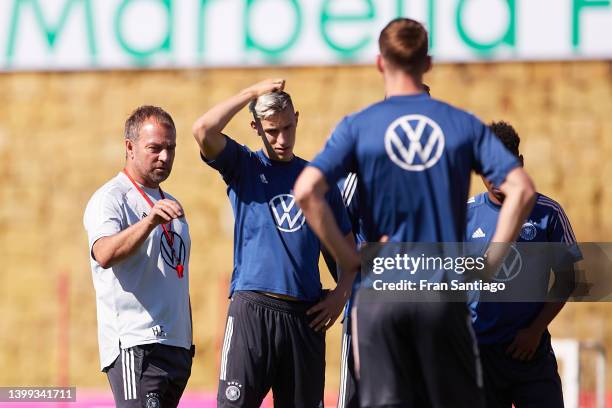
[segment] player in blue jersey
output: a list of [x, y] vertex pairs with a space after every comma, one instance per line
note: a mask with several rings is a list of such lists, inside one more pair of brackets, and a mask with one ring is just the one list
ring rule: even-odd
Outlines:
[[[582, 258], [569, 221], [561, 206], [553, 200], [538, 193], [536, 203], [527, 220], [523, 225], [518, 239], [518, 243], [545, 242], [568, 244], [569, 262], [553, 265], [542, 261], [543, 256], [529, 257], [522, 256], [521, 262], [514, 262], [516, 256], [509, 255], [506, 262], [509, 266], [500, 270], [494, 280], [508, 283], [510, 289], [517, 291], [514, 295], [517, 302], [493, 302], [483, 293], [483, 298], [471, 304], [474, 328], [479, 344], [484, 375], [487, 407], [509, 408], [513, 405], [518, 408], [527, 407], [563, 407], [562, 390], [555, 357], [547, 327], [564, 306], [565, 301], [554, 301], [544, 302], [548, 289], [551, 267], [555, 273], [555, 287], [562, 285], [571, 288], [567, 283], [573, 275], [573, 264]], [[486, 246], [494, 234], [501, 207], [505, 199], [504, 194], [483, 177], [487, 191], [468, 200], [468, 220], [466, 232], [466, 241]], [[491, 130], [522, 163], [523, 159], [519, 152], [520, 138], [512, 126], [504, 122], [497, 122], [490, 125]], [[542, 302], [519, 301], [526, 291], [532, 292], [537, 291]], [[521, 256], [520, 248], [514, 255]], [[546, 252], [543, 247], [537, 251]]]
[[[503, 191], [506, 197], [493, 241], [507, 244], [514, 241], [533, 203], [535, 188], [518, 162], [491, 133], [485, 125], [472, 115], [432, 98], [423, 91], [422, 76], [432, 65], [428, 53], [428, 34], [421, 24], [413, 20], [403, 18], [392, 21], [382, 31], [379, 40], [381, 54], [377, 59], [377, 67], [384, 77], [386, 99], [343, 119], [333, 132], [324, 149], [302, 173], [295, 186], [295, 194], [308, 222], [345, 271], [359, 268], [360, 258], [354, 246], [347, 244], [324, 197], [329, 188], [348, 172], [356, 172], [360, 213], [365, 239], [371, 243], [385, 237], [391, 242], [459, 242], [463, 238], [466, 219], [466, 204], [472, 170], [484, 175]], [[360, 404], [364, 407], [480, 407], [484, 404], [475, 339], [472, 335], [467, 304], [460, 302], [402, 302], [388, 303], [372, 301], [362, 308], [362, 285], [355, 305], [358, 366]], [[488, 271], [501, 262], [504, 251], [490, 250], [487, 257]]]
[[[341, 351], [340, 378], [340, 384], [337, 407], [340, 408], [355, 408], [359, 407], [358, 383], [355, 367], [354, 350], [352, 343], [351, 307], [354, 301], [354, 297], [360, 284], [360, 274], [357, 274], [353, 286], [353, 292], [346, 306], [343, 323], [343, 331]], [[361, 220], [359, 216], [357, 184], [357, 175], [354, 173], [350, 173], [346, 176], [338, 180], [337, 185], [342, 194], [342, 198], [352, 225], [352, 229], [358, 247], [362, 244], [366, 242], [361, 229]], [[336, 264], [329, 266], [331, 270], [336, 269]]]
[[[357, 274], [353, 287], [353, 291], [350, 299], [346, 306], [343, 323], [343, 331], [341, 351], [340, 378], [340, 384], [337, 408], [359, 408], [359, 397], [357, 375], [355, 368], [354, 349], [352, 342], [352, 329], [351, 308], [353, 303], [361, 281], [361, 275]], [[361, 226], [361, 220], [359, 216], [357, 184], [357, 175], [354, 173], [350, 173], [346, 176], [338, 180], [337, 185], [342, 193], [342, 197], [352, 224], [352, 228], [358, 247], [367, 242], [363, 234]], [[430, 89], [428, 85], [423, 84], [423, 90], [430, 95]], [[328, 263], [330, 270], [335, 270], [337, 265]], [[331, 258], [331, 254], [326, 254], [326, 259]]]
[[[322, 407], [325, 367], [325, 330], [336, 320], [349, 296], [355, 271], [341, 274], [336, 288], [324, 297], [319, 275], [318, 262], [321, 249], [320, 241], [306, 223], [293, 195], [293, 186], [300, 173], [308, 163], [294, 154], [298, 115], [288, 94], [283, 92], [284, 80], [265, 80], [216, 105], [194, 123], [193, 132], [205, 162], [221, 173], [228, 187], [227, 191], [235, 216], [234, 243], [234, 264], [230, 292], [231, 299], [223, 344], [218, 395], [218, 404], [222, 407], [259, 407], [266, 394], [273, 389], [275, 407]], [[263, 148], [255, 153], [222, 133], [229, 121], [248, 104], [253, 116], [251, 126], [263, 141]], [[333, 188], [326, 196], [326, 201], [331, 208], [348, 245], [355, 246], [349, 221], [339, 191]]]

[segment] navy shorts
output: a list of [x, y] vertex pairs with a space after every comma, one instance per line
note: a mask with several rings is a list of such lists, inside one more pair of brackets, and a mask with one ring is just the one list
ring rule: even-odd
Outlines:
[[510, 408], [513, 404], [517, 408], [529, 408], [533, 407], [560, 408], [564, 406], [561, 382], [558, 372], [557, 362], [551, 344], [550, 334], [546, 330], [532, 359], [528, 361], [518, 361], [505, 353], [510, 343], [486, 345], [480, 345], [481, 358], [483, 369], [487, 407], [496, 408]]
[[309, 327], [310, 318], [306, 315], [306, 311], [315, 304], [311, 302], [297, 302], [273, 298], [256, 292], [246, 291], [234, 292], [229, 308], [221, 359], [220, 376], [217, 400], [219, 407], [259, 407], [271, 388], [275, 407], [315, 408], [322, 407], [325, 377], [325, 332], [316, 332]]
[[183, 348], [164, 345], [159, 343], [140, 345], [121, 350], [120, 354], [114, 362], [105, 369], [113, 394], [116, 407], [123, 408], [134, 408], [138, 407], [157, 408], [177, 407], [191, 373], [191, 369], [194, 349], [188, 350]]
[[481, 368], [478, 356], [478, 347], [472, 329], [467, 306], [464, 302], [431, 302], [381, 301], [375, 296], [369, 298], [367, 291], [361, 290], [358, 294], [356, 309], [356, 336], [358, 340], [359, 374], [359, 398], [362, 407], [394, 407], [477, 408], [484, 407], [484, 397]]
[[345, 316], [343, 323], [343, 330], [341, 354], [339, 395], [338, 397], [337, 408], [359, 408], [358, 383], [356, 373], [354, 355], [354, 351], [352, 339], [352, 322], [350, 310]]

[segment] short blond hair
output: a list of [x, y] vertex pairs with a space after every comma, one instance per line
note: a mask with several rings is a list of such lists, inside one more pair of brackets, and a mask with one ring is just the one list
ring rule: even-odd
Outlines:
[[254, 100], [249, 105], [249, 111], [255, 115], [259, 119], [265, 119], [289, 108], [293, 109], [293, 105], [290, 94], [283, 92], [270, 92], [272, 93], [265, 94]]

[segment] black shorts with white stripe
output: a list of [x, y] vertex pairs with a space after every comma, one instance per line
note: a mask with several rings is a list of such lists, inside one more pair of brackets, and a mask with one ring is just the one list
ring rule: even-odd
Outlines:
[[255, 408], [260, 406], [267, 393], [272, 389], [275, 407], [310, 408], [322, 407], [325, 373], [325, 333], [316, 332], [309, 327], [310, 318], [305, 313], [315, 303], [284, 300], [249, 291], [239, 291], [234, 293], [229, 308], [221, 359], [220, 376], [217, 400], [219, 407]]
[[104, 370], [107, 374], [113, 394], [116, 407], [123, 408], [134, 408], [138, 407], [157, 408], [177, 407], [190, 375], [194, 348], [188, 350], [183, 348], [154, 343], [152, 344], [140, 345], [121, 350], [120, 354], [114, 362]]
[[351, 328], [352, 324], [351, 315], [349, 312], [344, 318], [341, 357], [341, 361], [340, 384], [337, 408], [359, 408], [358, 387], [355, 365], [352, 338], [352, 332]]

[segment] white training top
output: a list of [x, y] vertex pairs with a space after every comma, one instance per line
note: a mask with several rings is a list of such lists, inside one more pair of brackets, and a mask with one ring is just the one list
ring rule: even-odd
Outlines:
[[[125, 174], [120, 173], [93, 194], [85, 210], [84, 224], [88, 234], [90, 259], [96, 296], [100, 360], [102, 369], [112, 364], [120, 352], [120, 347], [124, 349], [142, 344], [159, 343], [190, 349], [192, 342], [192, 332], [189, 299], [189, 254], [191, 245], [186, 218], [175, 219], [172, 223], [173, 247], [184, 268], [184, 277], [180, 280], [174, 267], [178, 264], [176, 257], [172, 263], [171, 248], [161, 226], [156, 227], [132, 256], [107, 269], [102, 268], [92, 255], [93, 244], [102, 237], [113, 235], [138, 222], [151, 211], [149, 205]], [[161, 198], [158, 190], [140, 186], [154, 203]], [[164, 192], [166, 199], [175, 199]]]

